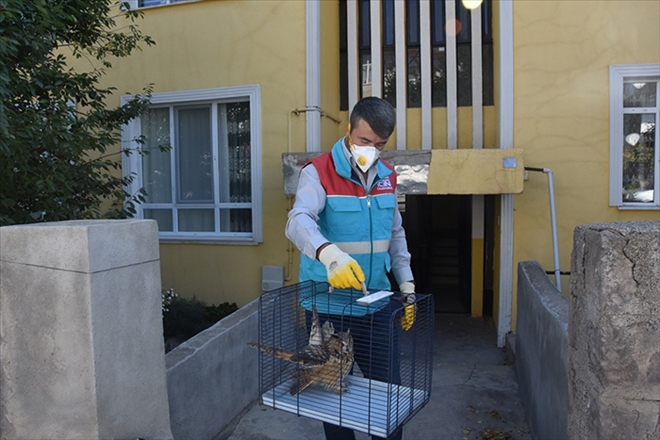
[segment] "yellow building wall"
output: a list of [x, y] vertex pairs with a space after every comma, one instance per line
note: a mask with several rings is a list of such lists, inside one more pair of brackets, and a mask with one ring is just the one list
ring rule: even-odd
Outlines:
[[[145, 9], [143, 19], [136, 21], [139, 28], [157, 42], [154, 47], [145, 47], [128, 58], [113, 61], [113, 66], [103, 83], [118, 88], [113, 104], [118, 106], [121, 95], [141, 92], [140, 87], [153, 83], [154, 93], [255, 84], [261, 85], [262, 147], [263, 243], [256, 245], [195, 244], [190, 243], [160, 244], [162, 288], [172, 288], [183, 296], [194, 296], [210, 304], [235, 301], [240, 307], [261, 294], [261, 265], [286, 266], [288, 241], [284, 235], [287, 201], [283, 193], [282, 153], [287, 150], [289, 141], [301, 152], [305, 144], [305, 116], [291, 117], [291, 134], [288, 129], [291, 110], [305, 107], [305, 2], [295, 1], [264, 2], [223, 0], [188, 3]], [[86, 60], [73, 63], [84, 68]]]
[[[305, 152], [305, 115], [292, 115], [292, 110], [305, 107], [305, 1], [239, 1], [225, 0], [178, 4], [145, 10], [137, 25], [158, 44], [116, 62], [103, 82], [117, 87], [116, 105], [121, 95], [140, 92], [140, 86], [153, 83], [155, 92], [163, 92], [254, 84], [261, 84], [264, 243], [257, 245], [161, 244], [163, 287], [213, 303], [228, 301], [243, 305], [261, 294], [261, 265], [284, 266], [291, 280], [297, 280], [298, 252], [291, 249], [283, 233], [289, 201], [283, 194], [281, 153], [288, 151]], [[550, 168], [554, 170], [562, 270], [569, 270], [573, 228], [582, 223], [658, 218], [658, 211], [621, 211], [608, 206], [609, 164], [608, 65], [613, 64], [658, 62], [660, 2], [632, 1], [589, 2], [537, 1], [514, 2], [514, 147], [525, 150], [525, 165]], [[543, 174], [531, 174], [521, 195], [515, 195], [514, 240], [514, 266], [518, 261], [537, 260], [547, 269], [553, 269], [547, 182]], [[347, 112], [339, 111], [338, 7], [335, 1], [321, 2], [321, 108], [342, 123], [322, 117], [322, 148], [325, 152], [346, 130]], [[421, 143], [420, 109], [407, 109], [407, 148], [418, 149]], [[446, 149], [446, 109], [433, 109], [433, 149]], [[484, 147], [497, 148], [497, 116], [495, 107], [485, 107], [484, 112]], [[471, 108], [459, 108], [458, 148], [471, 148]], [[494, 311], [497, 315], [499, 277], [496, 266]], [[495, 232], [495, 265], [499, 265], [499, 229]], [[499, 7], [494, 1], [493, 25], [497, 36]], [[395, 135], [386, 148], [396, 149]], [[495, 61], [500, 50], [495, 40]], [[563, 280], [565, 294], [569, 280]]]
[[[660, 1], [544, 1], [519, 1], [513, 3], [514, 67], [514, 146], [525, 150], [525, 166], [549, 168], [553, 170], [561, 270], [570, 271], [573, 229], [579, 224], [636, 220], [660, 220], [660, 211], [624, 211], [608, 206], [609, 176], [609, 64], [660, 63]], [[535, 259], [547, 270], [554, 270], [547, 180], [544, 174], [531, 172], [522, 192], [514, 198], [514, 292], [516, 287], [517, 262]], [[562, 277], [562, 290], [566, 296], [569, 292], [569, 277]], [[514, 295], [513, 325], [515, 329], [515, 299]]]

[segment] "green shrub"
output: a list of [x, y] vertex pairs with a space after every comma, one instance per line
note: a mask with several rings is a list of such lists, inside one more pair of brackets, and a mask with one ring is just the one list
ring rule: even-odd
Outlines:
[[163, 327], [165, 339], [174, 338], [184, 341], [211, 326], [226, 316], [239, 309], [237, 304], [225, 302], [218, 305], [208, 305], [204, 302], [195, 298], [189, 299], [180, 297], [172, 288], [162, 292]]
[[236, 303], [231, 303], [225, 302], [218, 305], [210, 305], [206, 307], [207, 318], [210, 322], [215, 323], [239, 309]]
[[178, 338], [184, 340], [188, 339], [203, 330], [210, 326], [206, 312], [206, 304], [195, 298], [189, 299], [177, 297], [169, 302], [168, 310], [163, 312], [163, 329], [165, 338]]

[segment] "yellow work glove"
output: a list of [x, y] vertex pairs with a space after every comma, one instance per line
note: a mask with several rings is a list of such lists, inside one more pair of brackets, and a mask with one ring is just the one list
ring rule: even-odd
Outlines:
[[357, 290], [361, 290], [361, 285], [365, 279], [364, 273], [356, 260], [333, 244], [330, 244], [320, 251], [318, 258], [326, 267], [327, 271], [328, 280], [331, 286], [335, 288], [353, 288]]
[[402, 294], [404, 304], [407, 304], [404, 309], [404, 313], [401, 322], [401, 326], [403, 330], [407, 331], [413, 326], [415, 319], [416, 310], [415, 299], [415, 285], [411, 282], [407, 281], [400, 284], [400, 290]]

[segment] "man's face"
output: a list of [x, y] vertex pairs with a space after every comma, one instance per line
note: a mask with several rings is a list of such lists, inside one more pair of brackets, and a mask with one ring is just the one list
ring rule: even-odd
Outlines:
[[368, 123], [360, 118], [355, 126], [350, 127], [350, 130], [347, 134], [354, 145], [363, 146], [372, 146], [376, 148], [380, 151], [382, 151], [388, 141], [389, 137], [385, 138], [382, 138], [375, 134]]

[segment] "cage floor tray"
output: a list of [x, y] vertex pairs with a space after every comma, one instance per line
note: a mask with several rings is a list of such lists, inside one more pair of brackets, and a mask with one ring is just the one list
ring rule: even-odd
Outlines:
[[291, 381], [285, 382], [263, 394], [262, 401], [264, 405], [299, 415], [350, 428], [371, 435], [386, 437], [390, 434], [420, 408], [425, 404], [425, 392], [400, 385], [394, 385], [350, 375], [345, 379], [348, 384], [348, 391], [341, 396], [317, 386], [311, 386], [295, 396], [289, 393]]

